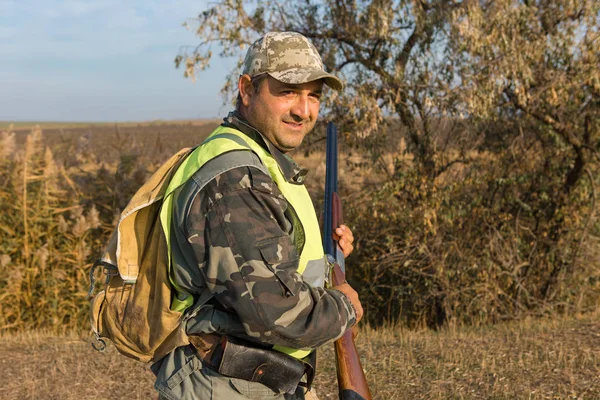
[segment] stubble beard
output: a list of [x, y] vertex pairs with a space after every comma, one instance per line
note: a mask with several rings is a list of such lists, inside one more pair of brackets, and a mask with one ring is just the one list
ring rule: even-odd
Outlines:
[[305, 137], [311, 132], [314, 127], [315, 123], [309, 120], [302, 122], [303, 130], [301, 131], [287, 130], [285, 124], [285, 120], [294, 120], [291, 117], [283, 118], [274, 123], [257, 116], [254, 122], [253, 126], [274, 145], [281, 151], [285, 153], [289, 152], [297, 148], [302, 142]]

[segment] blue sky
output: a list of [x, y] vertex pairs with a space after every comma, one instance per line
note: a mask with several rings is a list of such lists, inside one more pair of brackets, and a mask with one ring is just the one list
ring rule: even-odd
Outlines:
[[0, 121], [133, 121], [165, 119], [215, 118], [224, 115], [231, 107], [225, 106], [219, 92], [228, 71], [235, 66], [234, 60], [213, 59], [210, 69], [199, 74], [196, 84], [183, 77], [183, 70], [175, 69], [173, 61], [181, 45], [196, 45], [197, 37], [180, 25], [188, 18], [192, 18], [207, 7], [208, 1], [163, 0], [0, 0]]

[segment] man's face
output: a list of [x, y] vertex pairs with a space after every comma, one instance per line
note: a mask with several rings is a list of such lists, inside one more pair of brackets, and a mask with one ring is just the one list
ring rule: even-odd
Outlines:
[[240, 85], [244, 85], [245, 90], [239, 88], [244, 107], [243, 114], [250, 124], [257, 129], [281, 151], [288, 152], [299, 146], [304, 138], [313, 128], [318, 117], [323, 84], [321, 80], [302, 84], [287, 84], [279, 81], [269, 76], [261, 83], [257, 92], [251, 87], [250, 78], [246, 75], [240, 78]]

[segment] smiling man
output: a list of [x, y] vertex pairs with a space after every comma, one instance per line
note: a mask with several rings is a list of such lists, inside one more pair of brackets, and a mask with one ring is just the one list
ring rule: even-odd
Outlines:
[[301, 144], [304, 137], [314, 128], [318, 115], [323, 84], [320, 80], [301, 84], [283, 83], [267, 75], [260, 75], [264, 77], [262, 90], [254, 90], [256, 83], [252, 83], [250, 76], [246, 74], [240, 80], [240, 95], [243, 103], [240, 107], [241, 114], [246, 117], [249, 123], [263, 134], [265, 138], [283, 152], [291, 151]]
[[[304, 399], [317, 398], [309, 388], [314, 374], [315, 349], [338, 338], [361, 319], [363, 311], [357, 294], [347, 283], [328, 289], [324, 288], [324, 278], [327, 271], [316, 214], [303, 182], [307, 174], [286, 153], [296, 148], [313, 129], [317, 121], [324, 84], [338, 91], [343, 87], [338, 78], [326, 72], [316, 48], [303, 36], [292, 32], [270, 32], [255, 42], [248, 51], [238, 85], [237, 107], [180, 168], [195, 171], [174, 193], [170, 238], [172, 259], [171, 279], [177, 290], [177, 299], [193, 299], [188, 304], [205, 304], [187, 321], [186, 330], [192, 344], [177, 349], [151, 367], [157, 376], [156, 387], [163, 399]], [[346, 257], [352, 250], [353, 235], [349, 228], [342, 225], [336, 232]]]

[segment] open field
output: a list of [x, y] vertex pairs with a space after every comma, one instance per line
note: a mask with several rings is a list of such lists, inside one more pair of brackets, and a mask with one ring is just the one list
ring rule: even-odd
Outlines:
[[[357, 340], [367, 374], [375, 399], [600, 399], [600, 322], [597, 315], [576, 318], [545, 320], [532, 320], [479, 328], [448, 328], [440, 331], [381, 328], [377, 330], [363, 329]], [[96, 353], [89, 344], [90, 339], [73, 334], [59, 337], [41, 333], [5, 334], [0, 342], [0, 361], [3, 372], [0, 381], [4, 399], [137, 399], [156, 398], [153, 389], [153, 376], [146, 365], [130, 360], [120, 355], [110, 346], [105, 354]], [[319, 369], [316, 386], [322, 399], [337, 399], [332, 345], [320, 352]]]

